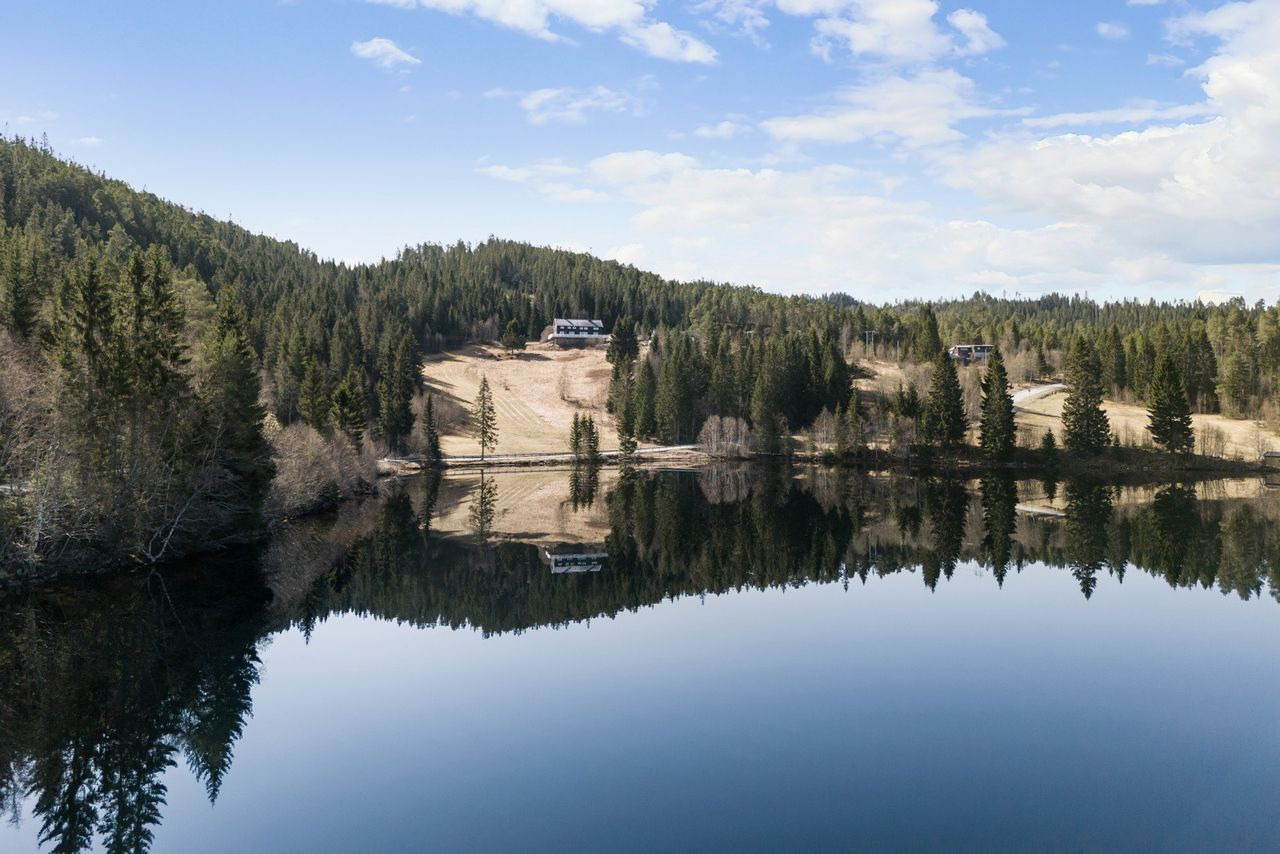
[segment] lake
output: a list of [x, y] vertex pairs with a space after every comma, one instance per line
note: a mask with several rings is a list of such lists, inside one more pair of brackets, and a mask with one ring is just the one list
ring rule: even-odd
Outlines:
[[713, 468], [699, 471], [468, 473], [410, 481], [385, 496], [285, 528], [263, 547], [167, 569], [0, 594], [0, 786], [11, 820], [0, 827], [0, 850], [131, 850], [180, 851], [1003, 849], [1278, 850], [1280, 817], [1269, 799], [1280, 784], [1280, 496], [1253, 480], [1153, 486], [913, 478], [805, 469]]

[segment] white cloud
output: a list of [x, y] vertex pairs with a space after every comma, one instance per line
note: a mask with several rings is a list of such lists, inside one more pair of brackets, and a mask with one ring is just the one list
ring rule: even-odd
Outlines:
[[[1107, 135], [1071, 133], [1040, 137], [1009, 134], [947, 160], [951, 184], [966, 187], [1007, 209], [1103, 232], [1133, 253], [1160, 253], [1182, 264], [1273, 265], [1280, 256], [1280, 139], [1280, 8], [1273, 2], [1228, 3], [1212, 11], [1185, 16], [1169, 25], [1172, 37], [1211, 37], [1219, 41], [1215, 54], [1189, 73], [1200, 77], [1207, 100], [1201, 105], [1156, 108], [1126, 117], [1136, 124], [1163, 114], [1175, 122]], [[1200, 110], [1211, 119], [1190, 121]]]
[[614, 258], [637, 259], [669, 275], [757, 284], [780, 290], [815, 293], [839, 288], [883, 300], [918, 292], [961, 293], [981, 287], [1032, 292], [1122, 285], [1136, 292], [1160, 283], [1176, 283], [1193, 291], [1210, 286], [1212, 278], [1159, 252], [1132, 252], [1106, 232], [1081, 223], [1056, 223], [1034, 228], [1005, 228], [987, 221], [945, 218], [925, 203], [896, 200], [886, 194], [880, 177], [838, 165], [821, 165], [791, 170], [714, 168], [684, 154], [642, 150], [613, 153], [574, 167], [556, 161], [525, 167], [484, 167], [485, 173], [532, 187], [553, 201], [605, 204], [631, 212], [628, 229], [596, 236]]
[[764, 10], [770, 5], [770, 0], [706, 0], [694, 6], [695, 12], [711, 15], [717, 22], [737, 30], [759, 44], [764, 45], [762, 32], [771, 24]]
[[1107, 40], [1121, 40], [1126, 39], [1129, 35], [1129, 30], [1127, 26], [1120, 22], [1099, 22], [1095, 28], [1098, 35]]
[[1147, 55], [1146, 60], [1146, 65], [1151, 66], [1180, 67], [1185, 64], [1185, 60], [1172, 54], [1163, 53], [1159, 54], [1152, 53]]
[[729, 120], [723, 120], [715, 124], [699, 126], [694, 132], [695, 136], [708, 139], [729, 139], [737, 135], [750, 131], [750, 126]]
[[625, 43], [658, 58], [675, 61], [702, 63], [714, 62], [717, 54], [712, 47], [689, 33], [676, 29], [668, 23], [652, 19], [648, 14], [651, 4], [645, 0], [519, 0], [515, 3], [504, 0], [366, 0], [370, 2], [410, 9], [417, 7], [437, 10], [457, 15], [471, 15], [549, 41], [558, 41], [564, 38], [552, 29], [552, 19], [570, 22], [596, 33], [613, 32]]
[[552, 123], [584, 123], [590, 112], [625, 113], [637, 113], [641, 111], [640, 101], [635, 96], [602, 86], [596, 86], [585, 89], [571, 88], [542, 88], [523, 94], [518, 102], [529, 122], [536, 125]]
[[990, 27], [984, 14], [970, 9], [957, 9], [945, 19], [954, 32], [942, 29], [935, 20], [940, 7], [936, 0], [775, 0], [778, 10], [789, 15], [815, 18], [815, 35], [812, 42], [813, 52], [830, 60], [837, 49], [845, 49], [855, 56], [874, 59], [889, 65], [910, 65], [930, 62], [946, 56], [974, 56], [1004, 47], [1004, 39]]
[[101, 145], [105, 141], [101, 138], [96, 136], [86, 136], [75, 139], [75, 143], [80, 146], [87, 147], [96, 147]]
[[380, 67], [386, 69], [390, 69], [400, 65], [407, 65], [411, 66], [420, 64], [420, 60], [399, 47], [394, 41], [384, 38], [376, 37], [362, 42], [353, 42], [350, 49], [353, 55], [362, 59], [370, 60]]
[[1165, 0], [1126, 0], [1126, 5], [1131, 6], [1152, 6], [1161, 5]]
[[976, 11], [968, 9], [959, 9], [949, 15], [946, 20], [965, 38], [965, 43], [956, 48], [956, 52], [966, 56], [987, 53], [1004, 47], [1006, 43], [1003, 38], [989, 27], [986, 16]]
[[1008, 113], [976, 102], [974, 81], [956, 72], [948, 69], [923, 71], [912, 76], [892, 75], [846, 88], [839, 96], [842, 103], [811, 114], [769, 119], [762, 126], [776, 138], [793, 141], [853, 142], [865, 139], [902, 140], [913, 146], [931, 145], [962, 139], [964, 135], [954, 127], [959, 121]]
[[1173, 105], [1162, 105], [1151, 103], [1137, 103], [1126, 107], [1025, 118], [1022, 123], [1027, 127], [1040, 128], [1077, 127], [1089, 125], [1113, 124], [1134, 126], [1156, 121], [1178, 120], [1207, 117], [1215, 114], [1214, 108], [1207, 104]]

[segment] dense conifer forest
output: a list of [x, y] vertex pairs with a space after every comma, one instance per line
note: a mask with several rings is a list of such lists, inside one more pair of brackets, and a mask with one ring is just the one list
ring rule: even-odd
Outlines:
[[[150, 562], [253, 534], [263, 522], [327, 504], [368, 481], [368, 458], [436, 430], [415, 421], [421, 354], [472, 341], [502, 341], [509, 349], [538, 336], [554, 316], [593, 316], [615, 331], [610, 407], [618, 417], [623, 448], [639, 438], [675, 443], [747, 435], [755, 451], [785, 453], [796, 431], [816, 428], [843, 453], [858, 448], [875, 432], [921, 422], [915, 439], [958, 445], [976, 425], [992, 457], [1010, 453], [1007, 383], [1089, 366], [1102, 394], [1151, 405], [1162, 446], [1186, 451], [1186, 417], [1192, 410], [1274, 422], [1280, 367], [1280, 306], [1143, 302], [1097, 303], [1075, 295], [1012, 300], [990, 296], [877, 306], [838, 294], [790, 298], [739, 285], [675, 281], [588, 255], [493, 238], [476, 245], [422, 244], [377, 263], [352, 267], [183, 207], [61, 159], [44, 142], [0, 139], [0, 562], [58, 558]], [[947, 345], [976, 342], [999, 344], [1007, 377], [983, 386], [987, 399], [972, 426], [957, 403], [958, 386], [945, 368], [934, 371], [934, 389], [903, 387], [867, 422], [871, 404], [852, 392], [860, 359], [944, 364]], [[1070, 436], [1105, 445], [1097, 424], [1085, 423]], [[1086, 422], [1096, 400], [1076, 401]]]

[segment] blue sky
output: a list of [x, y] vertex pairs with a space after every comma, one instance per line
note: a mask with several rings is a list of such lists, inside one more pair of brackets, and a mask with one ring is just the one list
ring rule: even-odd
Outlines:
[[490, 234], [591, 251], [676, 277], [731, 281], [789, 293], [847, 292], [876, 301], [967, 293], [1087, 292], [1094, 296], [1187, 298], [1218, 291], [1274, 301], [1280, 294], [1280, 1], [1109, 0], [1063, 3], [908, 0], [705, 0], [689, 4], [624, 0], [316, 0], [157, 4], [9, 0], [0, 39], [0, 117], [9, 134], [47, 135], [56, 150], [142, 188], [343, 260], [375, 260], [407, 244], [481, 240]]

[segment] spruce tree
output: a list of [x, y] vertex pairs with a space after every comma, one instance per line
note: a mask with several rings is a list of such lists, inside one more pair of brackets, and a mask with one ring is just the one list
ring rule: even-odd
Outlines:
[[583, 450], [583, 439], [582, 418], [580, 414], [575, 411], [571, 427], [569, 438], [569, 442], [570, 452], [576, 460], [581, 458]]
[[413, 431], [412, 399], [416, 386], [417, 363], [416, 350], [409, 332], [406, 328], [394, 342], [389, 342], [384, 352], [381, 376], [378, 383], [378, 431], [392, 452], [403, 452], [405, 438]]
[[335, 427], [359, 449], [367, 426], [367, 404], [364, 383], [357, 369], [353, 366], [334, 390], [332, 397], [332, 419]]
[[477, 440], [481, 449], [481, 460], [485, 458], [486, 452], [496, 447], [498, 435], [495, 409], [491, 390], [486, 376], [483, 375], [477, 396], [473, 406], [472, 417]]
[[599, 435], [598, 429], [593, 416], [588, 415], [584, 420], [583, 429], [583, 452], [587, 461], [592, 464], [598, 463], [600, 458]]
[[955, 363], [944, 350], [936, 357], [931, 387], [925, 404], [924, 419], [925, 438], [930, 442], [949, 449], [963, 443], [968, 426], [964, 408], [963, 396]]
[[1012, 396], [1009, 391], [1008, 378], [1000, 348], [996, 345], [990, 355], [986, 372], [982, 382], [982, 408], [979, 444], [983, 451], [990, 459], [1007, 460], [1013, 453], [1016, 441], [1016, 431]]
[[308, 424], [322, 432], [328, 428], [332, 413], [333, 403], [324, 370], [313, 356], [308, 361], [300, 390], [298, 405], [300, 417]]
[[1101, 367], [1094, 348], [1085, 336], [1079, 336], [1076, 341], [1071, 354], [1067, 375], [1070, 388], [1063, 410], [1063, 427], [1065, 446], [1074, 453], [1096, 456], [1110, 443], [1110, 424], [1102, 405]]
[[634, 322], [629, 315], [623, 314], [615, 321], [607, 351], [607, 360], [615, 365], [628, 362], [638, 356], [639, 348]]
[[917, 320], [915, 354], [920, 361], [934, 361], [944, 350], [935, 313], [930, 304], [925, 304], [920, 308]]
[[1156, 444], [1172, 453], [1187, 453], [1192, 450], [1194, 439], [1190, 409], [1181, 373], [1171, 355], [1166, 350], [1159, 357], [1149, 392], [1149, 430]]
[[422, 419], [424, 454], [429, 465], [439, 465], [443, 460], [439, 428], [435, 411], [434, 394], [428, 394], [425, 401]]
[[501, 346], [506, 350], [509, 355], [513, 354], [526, 348], [526, 342], [523, 329], [520, 323], [513, 317], [508, 323], [500, 341]]
[[243, 306], [235, 290], [228, 288], [220, 296], [217, 313], [205, 339], [201, 361], [204, 370], [201, 397], [209, 424], [208, 435], [215, 437], [216, 458], [240, 486], [245, 500], [245, 509], [256, 514], [261, 507], [274, 472], [270, 446], [263, 433], [264, 410], [259, 401], [261, 384], [256, 355], [249, 340]]
[[634, 399], [634, 432], [637, 437], [653, 437], [657, 432], [655, 412], [656, 380], [649, 358], [639, 360]]

